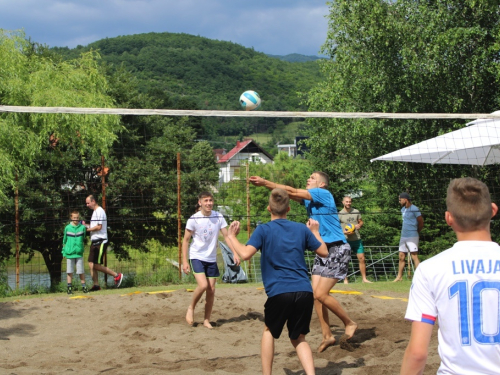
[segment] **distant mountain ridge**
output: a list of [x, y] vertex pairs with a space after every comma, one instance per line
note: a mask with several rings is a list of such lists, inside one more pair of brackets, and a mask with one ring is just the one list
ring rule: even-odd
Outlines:
[[51, 48], [66, 58], [75, 58], [81, 53], [91, 49], [98, 50], [104, 61], [115, 66], [123, 65], [136, 76], [143, 91], [162, 91], [172, 98], [183, 97], [195, 101], [200, 109], [221, 109], [232, 110], [239, 109], [239, 95], [244, 91], [251, 89], [259, 92], [263, 101], [263, 110], [305, 110], [296, 92], [306, 92], [323, 79], [318, 62], [313, 60], [293, 63], [281, 60], [231, 42], [213, 40], [203, 37], [180, 33], [146, 33], [102, 39], [85, 46], [78, 46], [73, 49], [57, 47]]
[[325, 59], [325, 57], [316, 56], [312, 55], [305, 55], [294, 53], [293, 54], [281, 55], [276, 55], [268, 54], [266, 55], [270, 57], [279, 59], [283, 61], [291, 62], [295, 63], [296, 62], [304, 62], [315, 61], [323, 59]]
[[[139, 89], [158, 100], [162, 108], [181, 109], [240, 110], [239, 97], [245, 90], [256, 90], [262, 99], [261, 111], [307, 111], [307, 105], [302, 94], [307, 92], [323, 80], [319, 62], [314, 60], [302, 62], [288, 62], [231, 42], [215, 40], [193, 35], [177, 33], [148, 33], [101, 39], [86, 46], [78, 46], [72, 49], [65, 47], [53, 47], [52, 50], [67, 59], [77, 58], [83, 51], [97, 50], [111, 71], [122, 66], [132, 73], [137, 82]], [[244, 121], [229, 117], [224, 119], [212, 117], [201, 119], [204, 136], [214, 139], [222, 135], [247, 135], [254, 132], [254, 126], [261, 126], [258, 132], [264, 132], [286, 124], [292, 120], [275, 119]]]

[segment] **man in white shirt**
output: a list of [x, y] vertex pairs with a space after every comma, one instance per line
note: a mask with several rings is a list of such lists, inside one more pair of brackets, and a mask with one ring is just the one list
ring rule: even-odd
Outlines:
[[214, 301], [216, 280], [220, 275], [216, 259], [217, 253], [217, 244], [219, 232], [223, 235], [226, 243], [232, 251], [234, 260], [236, 265], [240, 265], [240, 259], [237, 253], [234, 251], [232, 243], [227, 239], [228, 233], [227, 228], [227, 224], [222, 214], [213, 210], [214, 200], [213, 196], [210, 192], [206, 191], [199, 194], [198, 198], [198, 202], [200, 209], [188, 219], [182, 245], [182, 269], [184, 273], [188, 274], [192, 271], [197, 282], [197, 286], [193, 293], [192, 299], [186, 314], [186, 320], [189, 325], [194, 325], [194, 313], [196, 305], [204, 293], [206, 299], [203, 326], [210, 329], [213, 328], [210, 321]]
[[487, 185], [473, 178], [454, 179], [448, 186], [446, 220], [447, 224], [455, 231], [458, 241], [453, 247], [421, 263], [414, 276], [405, 318], [412, 321], [411, 337], [403, 359], [401, 374], [422, 374], [426, 363], [428, 349], [434, 324], [437, 318], [439, 324], [438, 339], [441, 364], [437, 374], [500, 374], [500, 245], [491, 241], [490, 228], [490, 219], [497, 214], [498, 208], [491, 200]]
[[89, 209], [93, 210], [93, 212], [90, 223], [87, 227], [87, 232], [90, 232], [91, 236], [91, 245], [88, 259], [91, 276], [93, 280], [93, 287], [88, 291], [97, 291], [101, 289], [98, 280], [98, 271], [113, 276], [117, 288], [121, 285], [123, 278], [123, 273], [118, 273], [102, 265], [103, 261], [103, 257], [106, 251], [108, 245], [107, 228], [107, 217], [103, 208], [98, 205], [93, 195], [89, 195], [86, 199], [86, 204]]

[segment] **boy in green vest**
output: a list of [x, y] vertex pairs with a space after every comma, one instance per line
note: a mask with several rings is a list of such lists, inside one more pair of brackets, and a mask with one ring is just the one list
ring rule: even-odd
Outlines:
[[85, 281], [84, 264], [83, 256], [84, 252], [84, 240], [86, 232], [86, 227], [79, 221], [80, 217], [78, 210], [71, 211], [70, 217], [71, 223], [66, 226], [64, 230], [63, 247], [62, 253], [65, 258], [67, 258], [67, 293], [72, 294], [72, 276], [76, 267], [76, 272], [80, 277], [83, 292], [87, 294], [88, 290]]

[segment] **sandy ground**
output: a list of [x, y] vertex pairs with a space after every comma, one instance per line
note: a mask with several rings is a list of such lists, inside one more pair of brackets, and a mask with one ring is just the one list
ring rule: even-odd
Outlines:
[[[261, 372], [260, 353], [260, 340], [263, 327], [263, 305], [266, 299], [265, 291], [252, 286], [225, 286], [217, 289], [212, 321], [216, 327], [210, 330], [202, 326], [203, 297], [195, 313], [195, 323], [193, 327], [187, 325], [184, 318], [192, 294], [184, 289], [171, 292], [149, 293], [123, 294], [92, 294], [90, 298], [70, 298], [66, 295], [0, 303], [0, 374], [155, 374], [164, 373], [187, 374], [257, 374]], [[391, 295], [387, 299], [378, 292], [364, 294], [333, 294], [343, 305], [355, 321], [359, 324], [359, 328], [351, 342], [356, 349], [348, 351], [336, 345], [321, 353], [315, 351], [321, 341], [320, 327], [314, 313], [310, 331], [307, 339], [313, 349], [316, 374], [399, 374], [402, 357], [408, 342], [411, 324], [403, 319], [407, 303], [404, 295]], [[304, 374], [289, 339], [287, 329], [275, 343], [274, 374]], [[436, 373], [439, 363], [435, 330], [425, 374]], [[343, 332], [342, 324], [335, 316], [330, 315], [331, 328], [338, 341]]]

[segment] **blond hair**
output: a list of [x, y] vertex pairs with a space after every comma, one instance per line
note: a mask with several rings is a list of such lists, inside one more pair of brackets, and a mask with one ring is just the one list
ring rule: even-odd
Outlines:
[[272, 214], [277, 216], [281, 216], [285, 215], [288, 211], [289, 205], [289, 196], [287, 192], [283, 189], [279, 188], [274, 188], [271, 192], [269, 199], [269, 208]]

